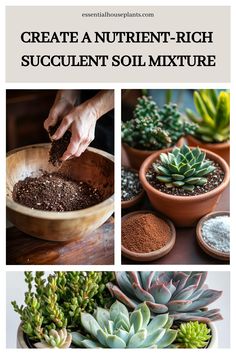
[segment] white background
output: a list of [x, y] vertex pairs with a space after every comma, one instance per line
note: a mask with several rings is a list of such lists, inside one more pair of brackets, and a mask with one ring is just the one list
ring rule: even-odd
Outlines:
[[[210, 288], [217, 290], [223, 290], [223, 295], [213, 304], [208, 307], [211, 308], [220, 308], [224, 320], [215, 323], [218, 330], [219, 340], [219, 348], [229, 348], [230, 345], [229, 330], [227, 325], [230, 321], [230, 312], [229, 308], [230, 298], [230, 281], [229, 272], [209, 272], [206, 282]], [[24, 293], [26, 289], [24, 281], [24, 276], [23, 272], [7, 272], [7, 329], [11, 329], [7, 331], [7, 348], [14, 348], [16, 345], [16, 337], [17, 329], [20, 323], [18, 314], [14, 312], [10, 301], [16, 300], [19, 305], [23, 304], [24, 298]]]
[[[232, 99], [231, 104], [231, 134], [231, 178], [231, 211], [231, 235], [235, 236], [236, 232], [235, 201], [236, 192], [235, 185], [235, 177], [236, 172], [235, 168], [236, 144], [235, 138], [236, 124], [236, 101], [235, 97], [236, 89], [235, 85], [236, 81], [236, 72], [235, 65], [236, 61], [235, 46], [236, 20], [236, 0], [230, 0], [118, 0], [42, 0], [1, 0], [0, 5], [0, 36], [1, 41], [0, 68], [0, 104], [1, 110], [0, 149], [0, 205], [1, 235], [2, 237], [0, 251], [0, 282], [1, 286], [0, 303], [0, 349], [1, 353], [6, 352], [6, 338], [10, 347], [15, 346], [16, 334], [16, 329], [19, 322], [17, 317], [9, 305], [9, 301], [14, 299], [20, 302], [23, 300], [23, 277], [21, 273], [10, 272], [8, 284], [8, 295], [6, 295], [6, 271], [41, 270], [81, 270], [153, 270], [153, 266], [144, 266], [140, 269], [137, 267], [125, 266], [125, 269], [120, 265], [120, 226], [119, 219], [120, 213], [119, 192], [116, 196], [116, 249], [115, 258], [116, 266], [112, 267], [91, 267], [87, 266], [81, 267], [53, 267], [47, 266], [43, 267], [17, 266], [6, 266], [5, 257], [5, 145], [6, 136], [5, 131], [5, 90], [13, 88], [16, 89], [35, 89], [78, 88], [78, 85], [41, 83], [42, 84], [5, 84], [5, 57], [4, 53], [5, 39], [5, 6], [34, 5], [39, 5], [43, 6], [52, 5], [58, 6], [63, 5], [69, 6], [74, 5], [117, 5], [121, 6], [129, 5], [152, 6], [197, 5], [201, 6], [232, 5], [231, 11], [232, 25], [231, 30], [232, 36], [231, 40], [232, 48], [231, 63], [233, 63], [231, 81], [234, 85], [224, 84], [216, 84], [207, 85], [207, 88], [212, 88], [223, 87], [231, 89], [231, 95]], [[208, 282], [213, 288], [224, 289], [224, 296], [215, 304], [220, 307], [224, 316], [224, 321], [216, 323], [219, 331], [220, 343], [226, 345], [228, 341], [227, 337], [230, 332], [232, 337], [231, 350], [235, 351], [236, 347], [234, 339], [235, 320], [234, 316], [228, 317], [229, 309], [232, 314], [236, 313], [235, 297], [236, 287], [234, 279], [236, 279], [235, 257], [231, 257], [231, 266], [222, 265], [208, 266], [207, 265], [187, 266], [164, 266], [157, 268], [163, 270], [207, 270], [216, 271], [213, 276], [209, 273]], [[120, 184], [119, 172], [120, 148], [120, 132], [118, 119], [116, 119], [116, 162], [116, 173], [118, 174], [116, 178], [116, 191], [119, 191]], [[163, 85], [159, 84], [158, 88], [202, 88], [206, 85], [196, 84], [187, 85], [174, 83], [173, 84]], [[141, 84], [131, 85], [127, 83], [124, 85], [115, 84], [111, 87], [116, 89], [125, 88], [157, 88], [154, 84]], [[116, 117], [119, 117], [120, 110], [119, 101], [120, 97], [119, 92], [116, 95]], [[231, 271], [231, 288], [229, 289], [228, 276], [224, 276], [220, 271]], [[235, 243], [235, 237], [232, 237], [231, 244], [231, 254], [236, 254]], [[106, 84], [99, 84], [99, 88], [109, 88], [110, 86]], [[91, 88], [93, 84], [85, 85], [81, 86], [87, 88]], [[12, 353], [18, 354], [20, 350], [11, 350]], [[231, 297], [232, 301], [229, 301], [229, 290], [231, 293]]]

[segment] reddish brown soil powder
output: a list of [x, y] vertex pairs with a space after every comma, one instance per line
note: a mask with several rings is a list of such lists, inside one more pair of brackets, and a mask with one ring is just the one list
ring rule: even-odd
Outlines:
[[92, 187], [88, 183], [73, 181], [66, 176], [59, 173], [50, 173], [44, 172], [42, 176], [34, 178], [28, 177], [24, 180], [16, 183], [13, 189], [13, 200], [18, 203], [33, 209], [38, 209], [48, 211], [54, 211], [59, 212], [80, 210], [97, 204], [103, 200], [101, 195], [98, 190]]
[[[60, 160], [67, 148], [70, 142], [71, 134], [71, 132], [70, 131], [66, 131], [66, 132], [61, 139], [57, 140], [53, 140], [51, 146], [49, 153], [49, 163], [50, 163], [54, 166], [59, 167], [62, 163], [62, 161]], [[50, 138], [53, 136], [60, 124], [61, 123], [59, 123], [54, 126], [49, 127], [49, 134]]]
[[169, 226], [163, 219], [159, 218], [154, 215], [150, 213], [139, 214], [133, 215], [128, 218], [122, 222], [122, 245], [129, 250], [134, 252], [141, 253], [146, 253], [154, 251], [160, 249], [166, 245], [170, 239], [171, 235], [171, 230]]

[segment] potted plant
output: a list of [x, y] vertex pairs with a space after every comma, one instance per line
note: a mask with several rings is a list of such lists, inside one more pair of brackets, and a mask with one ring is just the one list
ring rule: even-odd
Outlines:
[[134, 118], [126, 122], [122, 122], [121, 131], [123, 147], [127, 155], [130, 166], [136, 169], [139, 169], [143, 161], [155, 151], [164, 149], [175, 145], [180, 146], [183, 144], [183, 136], [194, 133], [195, 125], [185, 121], [178, 110], [176, 104], [167, 104], [162, 107], [164, 108], [159, 109], [151, 97], [143, 96], [138, 99], [137, 105], [134, 110]]
[[[207, 272], [192, 272], [174, 271], [164, 272], [144, 271], [132, 272], [115, 272], [116, 280], [107, 284], [112, 295], [121, 302], [131, 309], [136, 309], [144, 300], [153, 315], [159, 315], [164, 313], [168, 313], [170, 318], [175, 321], [171, 328], [177, 329], [177, 336], [171, 347], [199, 348], [204, 346], [204, 342], [208, 341], [207, 348], [217, 347], [218, 339], [216, 328], [213, 322], [222, 319], [219, 309], [213, 309], [209, 310], [204, 308], [216, 300], [222, 295], [222, 291], [209, 289], [205, 283], [207, 276]], [[209, 341], [208, 335], [212, 336]]]
[[[114, 284], [113, 272], [56, 272], [45, 279], [42, 272], [37, 272], [34, 278], [31, 272], [25, 272], [28, 290], [25, 294], [25, 300], [26, 306], [19, 306], [13, 301], [14, 309], [20, 314], [22, 322], [18, 329], [17, 348], [72, 348], [76, 347], [85, 348], [185, 348], [192, 348], [211, 347], [215, 341], [214, 325], [209, 324], [210, 319], [219, 319], [220, 315], [217, 310], [207, 311], [195, 311], [199, 316], [194, 316], [193, 311], [189, 318], [184, 314], [181, 322], [179, 313], [176, 320], [174, 312], [170, 308], [164, 313], [153, 313], [153, 308], [150, 301], [138, 301], [134, 307], [125, 304], [123, 292], [120, 301], [116, 300], [118, 286]], [[208, 303], [219, 297], [220, 293], [209, 289], [209, 297], [199, 294], [204, 282], [204, 273], [189, 273], [175, 272], [175, 277], [172, 276], [173, 282], [170, 290], [177, 295], [185, 280], [185, 287], [180, 292], [182, 297], [188, 297], [193, 286], [196, 291], [192, 297], [196, 298], [197, 305]], [[145, 281], [151, 278], [151, 274], [156, 272], [131, 272]], [[128, 273], [124, 272], [117, 272], [117, 282], [121, 276], [124, 281]], [[128, 283], [122, 285], [122, 292], [128, 291]], [[165, 272], [162, 276], [170, 277], [172, 272]], [[111, 293], [109, 297], [105, 283]], [[163, 299], [163, 294], [159, 293], [159, 297]], [[207, 324], [203, 325], [202, 318]], [[131, 274], [129, 279], [133, 279]]]
[[213, 210], [222, 193], [229, 183], [229, 166], [221, 157], [207, 150], [189, 147], [184, 145], [180, 148], [176, 147], [172, 149], [167, 149], [163, 151], [157, 152], [148, 157], [143, 163], [140, 170], [140, 180], [146, 192], [151, 203], [155, 209], [166, 215], [178, 226], [186, 227], [194, 225], [200, 218]]
[[230, 145], [229, 141], [230, 137], [230, 93], [222, 90], [218, 95], [216, 90], [210, 89], [203, 90], [195, 91], [193, 95], [195, 106], [199, 117], [194, 114], [191, 110], [187, 109], [186, 112], [189, 119], [196, 124], [197, 127], [193, 134], [188, 135], [187, 137], [189, 145], [204, 148], [218, 154], [225, 159], [228, 164], [229, 162], [229, 157]]

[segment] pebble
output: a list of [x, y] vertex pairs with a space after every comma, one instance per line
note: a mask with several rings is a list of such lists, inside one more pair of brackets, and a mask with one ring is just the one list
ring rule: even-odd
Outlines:
[[138, 172], [133, 171], [129, 169], [122, 167], [121, 172], [121, 199], [122, 201], [126, 201], [131, 199], [138, 195], [142, 190], [142, 188], [139, 179]]
[[226, 253], [230, 253], [230, 217], [225, 215], [226, 216], [219, 216], [213, 217], [205, 221], [202, 226], [202, 236], [204, 240], [209, 246], [218, 251]]

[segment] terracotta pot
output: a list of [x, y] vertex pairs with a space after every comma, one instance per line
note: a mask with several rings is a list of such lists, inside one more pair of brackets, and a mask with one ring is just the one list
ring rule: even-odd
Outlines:
[[[213, 348], [217, 348], [218, 346], [218, 334], [217, 329], [214, 323], [209, 323], [208, 326], [210, 327], [212, 336], [209, 344], [207, 348], [211, 349]], [[32, 348], [34, 347], [30, 347], [28, 343], [26, 343], [25, 337], [21, 327], [21, 325], [19, 325], [17, 333], [17, 348], [22, 349], [27, 349]], [[35, 347], [34, 349], [36, 349]]]
[[[217, 162], [225, 172], [224, 179], [221, 184], [214, 189], [207, 193], [194, 196], [180, 196], [170, 195], [162, 192], [150, 185], [146, 178], [146, 172], [155, 160], [159, 158], [161, 152], [157, 152], [148, 157], [141, 166], [139, 176], [140, 176], [140, 180], [147, 194], [150, 201], [154, 208], [169, 217], [177, 226], [188, 227], [195, 225], [200, 218], [214, 210], [215, 207], [222, 193], [228, 185], [230, 176], [229, 167], [227, 163], [218, 155], [204, 149], [201, 151], [205, 151], [208, 158]], [[163, 152], [168, 152], [173, 149], [167, 149]]]
[[219, 143], [206, 143], [194, 137], [189, 135], [187, 138], [188, 144], [191, 146], [198, 146], [205, 149], [213, 152], [217, 154], [223, 158], [229, 165], [230, 163], [230, 144], [229, 142]]
[[[127, 157], [130, 168], [131, 167], [137, 170], [139, 170], [141, 166], [145, 159], [151, 155], [155, 152], [157, 152], [158, 151], [142, 150], [131, 147], [127, 144], [126, 143], [122, 143], [123, 149], [125, 150]], [[175, 145], [179, 147], [183, 145], [184, 143], [184, 139], [183, 137], [179, 139]], [[161, 152], [164, 150], [157, 150]]]

